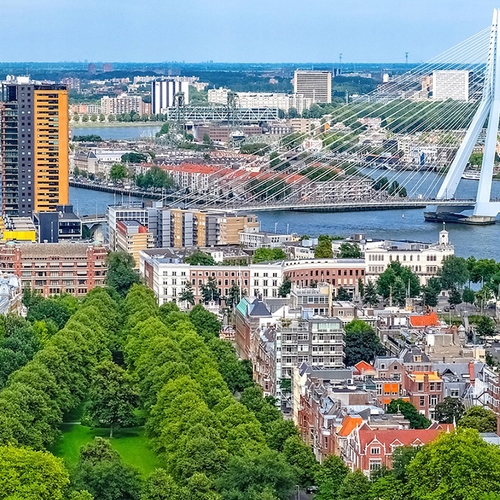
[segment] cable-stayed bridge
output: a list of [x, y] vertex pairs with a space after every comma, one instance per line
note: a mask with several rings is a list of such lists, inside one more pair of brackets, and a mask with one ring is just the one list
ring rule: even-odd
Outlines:
[[[492, 197], [492, 188], [500, 111], [500, 11], [495, 8], [492, 25], [433, 59], [378, 87], [375, 91], [336, 108], [307, 132], [291, 134], [272, 147], [273, 153], [267, 161], [267, 151], [247, 167], [222, 174], [213, 173], [209, 182], [197, 191], [189, 191], [181, 186], [176, 196], [175, 206], [194, 206], [207, 209], [246, 211], [279, 210], [365, 210], [431, 207], [426, 214], [427, 219], [483, 224], [493, 223], [500, 212], [500, 201]], [[477, 191], [469, 182], [468, 189], [462, 189], [461, 181], [464, 176], [477, 179]], [[473, 153], [481, 168], [467, 171]]]

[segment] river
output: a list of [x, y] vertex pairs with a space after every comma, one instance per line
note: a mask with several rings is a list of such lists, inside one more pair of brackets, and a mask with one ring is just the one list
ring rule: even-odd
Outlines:
[[[424, 210], [419, 210], [395, 210], [362, 212], [326, 213], [292, 212], [285, 211], [263, 212], [258, 214], [262, 230], [303, 234], [314, 236], [321, 234], [348, 236], [357, 233], [364, 233], [368, 238], [405, 239], [436, 243], [442, 225], [425, 222], [423, 215]], [[468, 226], [457, 224], [447, 224], [450, 235], [450, 240], [455, 246], [456, 255], [467, 257], [471, 255], [478, 257], [492, 258], [500, 262], [500, 247], [499, 243], [500, 225], [486, 226]], [[141, 201], [141, 198], [116, 196], [107, 192], [85, 190], [71, 187], [70, 192], [70, 199], [79, 215], [101, 213], [105, 213], [107, 206], [116, 202], [127, 201]], [[472, 192], [477, 185], [475, 181], [462, 181], [471, 186], [465, 189]], [[500, 192], [500, 184], [495, 181], [494, 192]]]
[[154, 137], [161, 127], [157, 125], [123, 125], [123, 126], [77, 127], [72, 127], [71, 132], [71, 137], [81, 135], [97, 135], [106, 140], [132, 140], [142, 138], [147, 138]]
[[[390, 239], [404, 239], [428, 242], [436, 242], [442, 225], [425, 222], [423, 215], [424, 210], [390, 210], [383, 211], [332, 213], [313, 213], [280, 211], [259, 213], [262, 230], [303, 234], [314, 236], [321, 234], [348, 236], [358, 233], [363, 233], [368, 237]], [[486, 226], [468, 226], [457, 224], [447, 224], [450, 240], [455, 246], [456, 255], [467, 257], [473, 255], [477, 257], [492, 258], [500, 262], [500, 225]], [[401, 184], [406, 186], [409, 195], [421, 194], [431, 197], [437, 193], [442, 177], [434, 173], [422, 172], [379, 172], [364, 168], [363, 172], [374, 177], [384, 174], [391, 180], [395, 178]], [[121, 201], [141, 201], [133, 197], [120, 197], [104, 192], [70, 188], [70, 199], [79, 214], [105, 213], [107, 205]], [[158, 126], [139, 125], [116, 127], [87, 127], [75, 128], [73, 134], [96, 134], [106, 139], [130, 139], [149, 136], [160, 130]], [[456, 194], [457, 199], [474, 198], [477, 190], [478, 181], [462, 180]], [[492, 187], [492, 197], [500, 199], [500, 182], [494, 181]]]

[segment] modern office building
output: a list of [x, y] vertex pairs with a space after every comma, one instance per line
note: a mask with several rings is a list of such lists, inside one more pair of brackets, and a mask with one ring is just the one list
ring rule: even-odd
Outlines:
[[175, 98], [177, 94], [183, 94], [184, 101], [185, 105], [189, 103], [189, 81], [177, 78], [171, 79], [153, 81], [151, 84], [151, 97], [152, 101], [151, 114], [160, 114], [165, 113], [168, 108], [175, 107], [176, 103]]
[[295, 94], [299, 94], [307, 98], [312, 99], [313, 102], [326, 103], [331, 103], [332, 99], [332, 73], [328, 71], [296, 70], [294, 74], [293, 85]]
[[463, 101], [467, 102], [469, 99], [470, 72], [466, 70], [441, 70], [439, 71], [434, 71], [432, 75], [432, 93], [433, 99], [440, 100], [453, 99], [451, 100]]
[[0, 107], [0, 132], [2, 184], [2, 212], [9, 215], [31, 217], [34, 212], [56, 211], [56, 205], [69, 204], [69, 174], [68, 143], [69, 139], [68, 110], [68, 93], [65, 85], [33, 83], [27, 78], [21, 77], [14, 83], [3, 84]]
[[154, 238], [152, 233], [143, 225], [136, 221], [118, 221], [117, 224], [116, 242], [117, 246], [117, 250], [126, 252], [133, 256], [137, 270], [139, 267], [139, 253], [143, 250], [154, 248]]

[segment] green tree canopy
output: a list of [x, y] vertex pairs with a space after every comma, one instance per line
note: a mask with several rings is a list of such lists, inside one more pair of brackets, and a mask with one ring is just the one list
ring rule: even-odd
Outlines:
[[216, 264], [214, 258], [210, 254], [197, 250], [190, 255], [184, 259], [184, 262], [192, 265], [197, 265], [212, 266]]
[[346, 243], [341, 244], [339, 249], [338, 258], [352, 258], [357, 259], [361, 258], [361, 251], [359, 245], [356, 243]]
[[18, 500], [61, 500], [65, 498], [64, 494], [69, 483], [69, 475], [61, 459], [55, 457], [50, 453], [42, 451], [35, 451], [25, 448], [18, 448], [11, 445], [0, 446], [0, 499]]
[[458, 422], [458, 426], [461, 428], [465, 428], [476, 429], [478, 432], [483, 433], [496, 432], [497, 428], [497, 418], [495, 414], [492, 410], [478, 406], [474, 406], [469, 408]]
[[284, 251], [280, 248], [257, 248], [254, 253], [252, 261], [255, 263], [273, 261], [282, 260], [286, 260], [286, 255]]
[[115, 290], [120, 296], [124, 297], [127, 293], [133, 284], [141, 282], [140, 281], [139, 273], [136, 271], [134, 258], [126, 252], [119, 251], [121, 252], [112, 252], [108, 255], [107, 260], [108, 271], [105, 282], [108, 286]]
[[393, 261], [388, 267], [379, 277], [377, 281], [377, 291], [383, 298], [387, 299], [392, 296], [393, 301], [401, 306], [405, 306], [406, 297], [417, 297], [420, 292], [420, 285], [418, 276], [407, 267], [403, 266], [399, 261]]
[[110, 174], [109, 174], [111, 181], [115, 182], [125, 180], [128, 176], [128, 171], [125, 165], [121, 163], [116, 163], [118, 164], [113, 164], [110, 170]]
[[345, 362], [346, 366], [352, 366], [361, 361], [371, 362], [378, 355], [384, 355], [385, 351], [377, 335], [373, 329], [369, 324], [362, 320], [355, 319], [345, 326]]
[[436, 416], [436, 420], [441, 423], [446, 423], [450, 424], [458, 422], [462, 417], [465, 411], [462, 401], [458, 398], [446, 397], [443, 401], [437, 404], [435, 408]]
[[109, 426], [110, 430], [110, 436], [112, 439], [114, 431], [122, 427], [132, 426], [136, 420], [134, 415], [134, 411], [138, 402], [138, 394], [135, 389], [131, 376], [123, 369], [111, 361], [103, 361], [96, 367], [90, 388], [89, 395], [89, 403], [87, 407], [87, 412], [96, 426]]
[[475, 430], [469, 429], [461, 429], [451, 434], [444, 433], [434, 442], [424, 446], [410, 463], [407, 468], [411, 493], [411, 498], [423, 498], [431, 500], [474, 500], [481, 498], [483, 494], [490, 493], [500, 494], [500, 449], [483, 441]]
[[443, 289], [450, 289], [454, 287], [461, 289], [469, 281], [470, 275], [467, 262], [463, 257], [449, 256], [444, 259], [442, 268], [439, 273]]
[[409, 402], [405, 401], [401, 399], [397, 399], [391, 401], [387, 408], [387, 413], [392, 414], [401, 413], [405, 418], [409, 420], [410, 424], [410, 428], [415, 429], [425, 429], [429, 427], [431, 423], [424, 415], [420, 414], [414, 406]]
[[142, 484], [139, 474], [135, 469], [123, 464], [117, 452], [113, 449], [108, 441], [101, 438], [96, 439], [81, 449], [78, 463], [73, 474], [72, 483], [76, 489], [86, 490], [92, 494], [95, 500], [139, 500]]

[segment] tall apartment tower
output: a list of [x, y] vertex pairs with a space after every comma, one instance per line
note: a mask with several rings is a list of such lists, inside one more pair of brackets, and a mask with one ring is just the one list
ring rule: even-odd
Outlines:
[[152, 105], [151, 114], [159, 114], [164, 113], [167, 109], [175, 106], [175, 95], [179, 93], [184, 93], [184, 103], [189, 104], [189, 82], [176, 79], [170, 79], [166, 80], [153, 81], [151, 84], [151, 99]]
[[294, 78], [293, 82], [295, 94], [300, 94], [307, 98], [311, 98], [314, 102], [325, 103], [332, 103], [332, 73], [328, 71], [296, 70], [294, 74]]
[[0, 131], [2, 194], [2, 213], [15, 216], [32, 216], [34, 212], [56, 211], [56, 205], [67, 205], [69, 201], [69, 144], [68, 93], [65, 85], [31, 83], [27, 78], [19, 78], [16, 83], [3, 84], [0, 106]]

